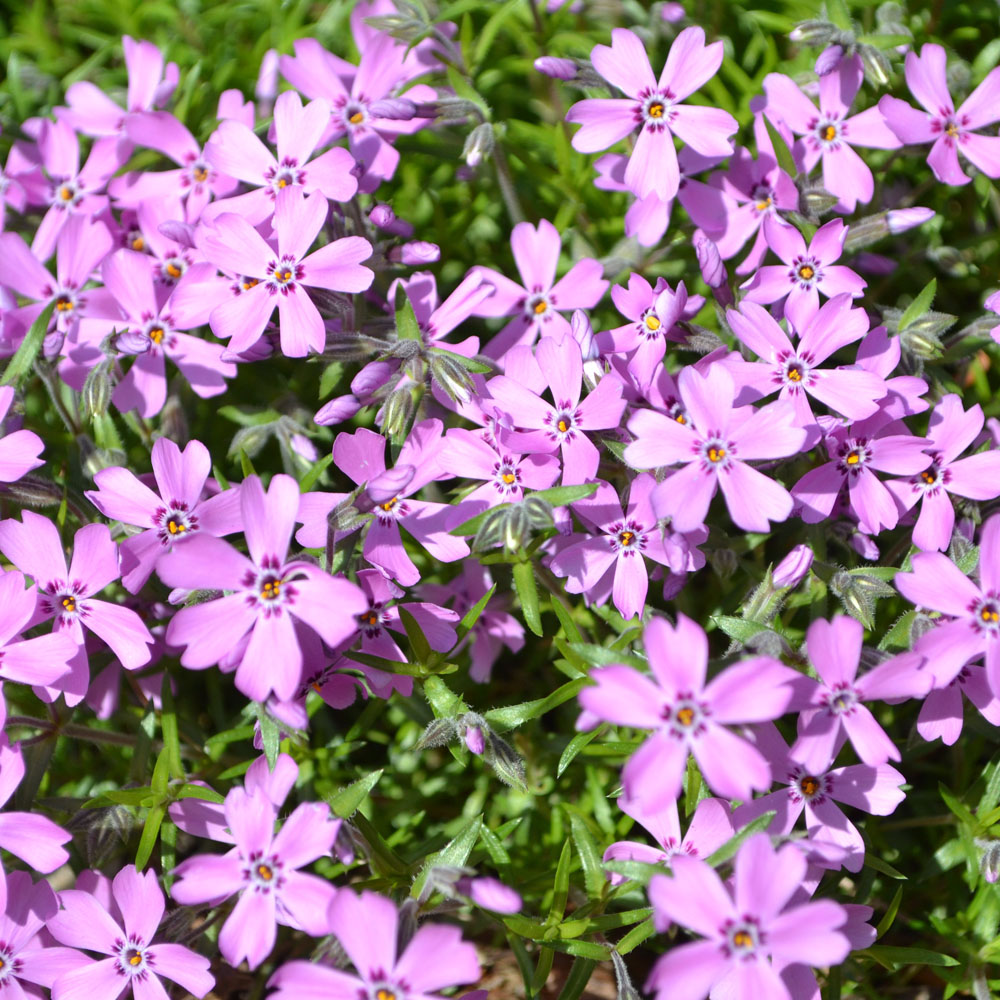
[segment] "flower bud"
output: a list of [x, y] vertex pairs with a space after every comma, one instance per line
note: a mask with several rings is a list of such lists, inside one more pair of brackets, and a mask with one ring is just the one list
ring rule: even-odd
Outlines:
[[158, 231], [166, 238], [186, 248], [191, 249], [195, 248], [195, 227], [188, 223], [177, 220], [167, 220], [159, 224]]
[[535, 58], [534, 67], [536, 71], [549, 77], [566, 81], [574, 79], [577, 75], [578, 69], [576, 62], [572, 59], [549, 56]]
[[830, 211], [839, 202], [839, 197], [820, 187], [816, 186], [802, 191], [801, 198], [802, 211], [808, 217], [817, 218]]
[[520, 912], [523, 904], [521, 895], [495, 878], [486, 876], [478, 877], [463, 876], [455, 884], [455, 889], [468, 897], [478, 906], [497, 913], [512, 914]]
[[503, 524], [502, 540], [505, 548], [510, 552], [514, 552], [520, 549], [529, 536], [529, 520], [523, 505], [515, 504], [505, 510], [505, 516]]
[[332, 426], [350, 419], [360, 411], [362, 405], [354, 395], [344, 395], [329, 401], [318, 410], [313, 419], [316, 424], [323, 426]]
[[829, 46], [821, 52], [816, 61], [814, 69], [818, 76], [823, 76], [835, 71], [840, 64], [842, 60], [844, 53], [843, 47], [837, 43]]
[[450, 718], [440, 718], [432, 721], [426, 728], [413, 749], [418, 751], [427, 748], [445, 746], [454, 740], [456, 727], [455, 720]]
[[693, 243], [702, 277], [706, 284], [711, 288], [718, 303], [724, 307], [731, 305], [734, 300], [732, 292], [728, 284], [728, 276], [726, 268], [718, 251], [716, 244], [700, 230], [696, 230], [693, 239]]
[[731, 548], [720, 548], [712, 551], [708, 557], [713, 569], [720, 578], [725, 580], [733, 575], [738, 567], [739, 563], [736, 553]]
[[889, 231], [892, 235], [897, 235], [917, 226], [921, 225], [930, 220], [936, 213], [930, 208], [915, 206], [909, 208], [889, 210], [886, 214]]
[[151, 344], [149, 337], [142, 333], [130, 330], [116, 333], [113, 340], [114, 346], [120, 353], [128, 355], [136, 355], [145, 353], [149, 351]]
[[669, 23], [676, 23], [684, 19], [686, 13], [682, 4], [677, 2], [666, 2], [661, 9], [661, 18]]
[[381, 411], [381, 425], [385, 433], [392, 437], [403, 437], [412, 419], [415, 407], [414, 400], [408, 387], [403, 389], [395, 390], [387, 397]]
[[255, 96], [258, 102], [259, 112], [262, 118], [268, 116], [277, 93], [279, 66], [279, 53], [274, 49], [268, 49], [263, 55], [255, 87]]
[[870, 44], [860, 44], [856, 49], [862, 60], [865, 77], [869, 82], [878, 87], [887, 86], [890, 80], [891, 66], [888, 59], [882, 51]]
[[573, 337], [580, 346], [582, 357], [584, 362], [598, 359], [600, 356], [590, 319], [582, 309], [575, 309], [571, 318], [571, 330]]
[[104, 415], [107, 411], [110, 402], [112, 391], [112, 378], [110, 368], [110, 362], [104, 361], [94, 367], [88, 374], [85, 380], [81, 395], [81, 400], [83, 412], [90, 420]]
[[527, 515], [529, 526], [536, 530], [543, 530], [550, 527], [554, 524], [554, 517], [552, 505], [544, 498], [531, 494], [524, 499], [521, 505]]
[[482, 123], [474, 128], [467, 137], [462, 152], [462, 158], [469, 167], [477, 167], [481, 162], [492, 154], [495, 143], [495, 135], [492, 123]]
[[744, 644], [747, 650], [757, 655], [767, 656], [773, 659], [780, 659], [791, 652], [791, 647], [785, 638], [770, 628], [766, 628], [749, 637]]
[[848, 572], [842, 570], [834, 574], [830, 581], [830, 589], [835, 596], [839, 598], [845, 611], [860, 622], [867, 628], [872, 627], [874, 615], [874, 600], [858, 586], [857, 579]]
[[382, 203], [375, 205], [369, 214], [369, 218], [373, 225], [381, 229], [386, 229], [390, 227], [396, 218], [394, 211], [389, 205]]
[[440, 118], [443, 123], [461, 123], [472, 117], [478, 119], [483, 111], [479, 105], [467, 99], [458, 97], [443, 97], [435, 101], [417, 105], [416, 113], [418, 117]]
[[828, 44], [829, 39], [838, 34], [837, 26], [829, 22], [815, 19], [802, 22], [789, 33], [789, 39], [794, 42], [801, 42], [808, 45], [815, 46]]
[[356, 374], [350, 385], [351, 393], [356, 397], [364, 397], [370, 395], [387, 384], [398, 367], [386, 361], [377, 360], [368, 363]]
[[616, 1000], [641, 1000], [641, 995], [633, 986], [624, 961], [616, 948], [612, 947], [611, 956], [615, 974], [616, 986]]
[[797, 586], [806, 576], [812, 564], [814, 557], [813, 551], [806, 544], [800, 544], [791, 550], [775, 569], [772, 575], [772, 581], [775, 586], [781, 588], [789, 588]]
[[491, 731], [489, 735], [489, 751], [487, 755], [487, 759], [499, 777], [507, 784], [522, 791], [527, 791], [525, 780], [525, 768], [523, 760], [511, 746]]
[[429, 263], [434, 263], [440, 259], [440, 249], [438, 245], [425, 241], [415, 241], [391, 247], [386, 257], [390, 262], [403, 264], [407, 266], [418, 266]]
[[891, 213], [882, 212], [877, 214], [864, 217], [852, 223], [848, 230], [844, 246], [845, 253], [858, 250], [880, 240], [892, 232], [888, 217]]
[[381, 504], [388, 503], [399, 496], [411, 483], [416, 473], [416, 468], [409, 464], [402, 464], [386, 470], [375, 476], [369, 481], [366, 491], [368, 497], [374, 504]]
[[446, 355], [435, 354], [430, 357], [430, 370], [432, 380], [454, 401], [460, 404], [464, 404], [470, 400], [474, 389], [474, 383], [470, 372], [453, 358]]
[[485, 739], [482, 728], [476, 725], [470, 725], [465, 728], [464, 737], [464, 741], [470, 752], [476, 755], [482, 755], [485, 750]]
[[996, 883], [1000, 877], [1000, 840], [976, 838], [974, 842], [976, 847], [981, 851], [980, 862], [980, 870], [985, 880], [990, 883]]
[[405, 98], [385, 98], [372, 102], [369, 106], [369, 112], [372, 118], [401, 121], [410, 120], [416, 116], [417, 106], [413, 101]]

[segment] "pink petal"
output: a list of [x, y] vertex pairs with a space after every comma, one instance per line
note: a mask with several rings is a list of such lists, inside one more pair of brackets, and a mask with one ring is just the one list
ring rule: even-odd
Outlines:
[[661, 932], [674, 923], [708, 937], [717, 937], [724, 923], [736, 915], [736, 908], [730, 895], [716, 873], [703, 861], [680, 855], [671, 860], [672, 877], [654, 876], [649, 883], [648, 894], [654, 909], [656, 926]]
[[769, 946], [774, 957], [797, 963], [815, 966], [832, 966], [844, 961], [851, 950], [851, 945], [841, 929], [846, 922], [847, 916], [843, 907], [832, 900], [819, 900], [793, 908], [778, 916], [770, 923], [768, 934]]
[[[632, 31], [622, 28], [616, 28], [611, 31], [612, 46], [598, 45], [592, 50], [591, 57], [594, 67], [598, 73], [620, 90], [636, 99], [641, 92], [655, 89], [656, 81], [648, 56], [641, 41]], [[679, 48], [675, 63], [682, 52]]]
[[[715, 984], [721, 980], [732, 967], [732, 960], [728, 958], [719, 943], [712, 941], [701, 941], [674, 946], [656, 961], [644, 987], [647, 992], [655, 990], [658, 1000], [704, 1000]], [[652, 894], [653, 882], [649, 887]]]
[[106, 910], [91, 893], [78, 890], [64, 890], [58, 894], [62, 909], [47, 924], [47, 929], [60, 943], [108, 955], [114, 953], [116, 941], [122, 939], [122, 931]]
[[722, 42], [714, 42], [706, 47], [704, 30], [698, 26], [689, 26], [681, 31], [671, 45], [664, 68], [659, 79], [659, 87], [671, 89], [677, 100], [682, 100], [701, 87], [719, 71], [724, 55]]
[[257, 186], [264, 184], [266, 172], [277, 169], [277, 161], [261, 140], [243, 123], [232, 120], [222, 121], [205, 148], [205, 160], [219, 172]]
[[141, 873], [130, 865], [120, 870], [113, 880], [112, 888], [114, 899], [120, 909], [126, 934], [136, 936], [147, 945], [151, 942], [164, 913], [165, 901], [155, 873], [151, 870]]
[[719, 108], [693, 105], [679, 105], [672, 108], [671, 129], [680, 139], [697, 152], [707, 157], [727, 156], [732, 153], [733, 144], [730, 137], [738, 130], [738, 122], [727, 112]]
[[479, 979], [481, 972], [475, 946], [462, 940], [459, 928], [447, 925], [426, 923], [419, 928], [398, 960], [393, 974], [405, 981], [415, 992], [426, 993], [462, 983], [474, 983]]
[[156, 972], [166, 977], [197, 997], [203, 997], [215, 985], [215, 980], [210, 971], [210, 960], [196, 953], [183, 945], [171, 943], [157, 943], [155, 947]]
[[655, 131], [644, 127], [640, 132], [626, 169], [624, 179], [627, 186], [639, 198], [654, 194], [664, 201], [676, 196], [679, 183], [679, 169], [672, 135], [669, 130]]
[[[238, 593], [225, 596], [215, 601], [183, 608], [175, 614], [169, 623], [166, 637], [168, 644], [187, 647], [181, 658], [182, 665], [194, 669], [200, 669], [216, 664], [233, 649], [257, 620], [257, 613], [249, 607], [243, 594]], [[190, 546], [189, 542], [179, 548], [186, 548]]]
[[692, 742], [692, 751], [709, 787], [714, 793], [723, 797], [747, 800], [751, 798], [754, 790], [763, 790], [771, 786], [772, 778], [771, 769], [765, 758], [749, 743], [718, 724], [709, 721], [705, 732]]
[[591, 678], [597, 682], [597, 686], [585, 688], [580, 692], [579, 698], [582, 707], [600, 718], [614, 724], [654, 729], [662, 723], [661, 711], [664, 703], [664, 694], [651, 680], [632, 668], [622, 665], [611, 665], [591, 671]]
[[[722, 470], [718, 477], [719, 485], [724, 495], [729, 513], [736, 525], [747, 531], [768, 532], [772, 521], [783, 521], [791, 514], [793, 507], [792, 497], [784, 487], [744, 462], [735, 461], [726, 469]], [[675, 519], [675, 528], [682, 531], [687, 529], [680, 527]]]
[[253, 701], [263, 702], [273, 690], [279, 700], [286, 701], [292, 698], [302, 681], [302, 655], [290, 614], [284, 609], [278, 609], [278, 613], [258, 615], [245, 651], [236, 672], [235, 680], [236, 688]]
[[907, 144], [920, 144], [933, 141], [938, 133], [934, 129], [935, 116], [916, 109], [904, 101], [886, 94], [879, 100], [878, 109], [888, 126], [901, 142]]
[[221, 268], [237, 275], [264, 278], [269, 261], [273, 259], [275, 253], [255, 229], [241, 216], [231, 213], [223, 213], [215, 218], [211, 225], [199, 230], [198, 247], [205, 255], [207, 259]]
[[370, 242], [360, 237], [352, 236], [332, 241], [308, 256], [303, 262], [305, 270], [304, 284], [345, 292], [361, 292], [369, 289], [375, 273], [369, 268], [360, 266], [362, 261], [368, 260], [373, 252]]
[[524, 286], [529, 289], [540, 288], [543, 292], [548, 290], [553, 286], [562, 240], [553, 224], [543, 219], [539, 223], [537, 229], [527, 222], [518, 223], [512, 231], [511, 244], [516, 264]]
[[781, 912], [805, 879], [807, 865], [801, 852], [790, 844], [776, 850], [772, 847], [770, 837], [764, 833], [757, 833], [750, 837], [740, 849], [735, 862], [735, 906], [738, 911], [758, 916], [766, 926]]
[[276, 938], [275, 893], [258, 893], [248, 890], [241, 894], [233, 910], [222, 927], [219, 937], [219, 949], [231, 965], [238, 966], [245, 958], [250, 969], [254, 969], [266, 959], [273, 948]]
[[111, 538], [110, 531], [106, 525], [92, 524], [85, 526], [78, 531], [74, 540], [74, 550], [69, 572], [69, 580], [73, 583], [79, 582], [83, 587], [83, 594], [88, 595], [99, 592], [119, 576], [117, 547]]
[[946, 556], [939, 552], [914, 554], [911, 562], [912, 572], [897, 574], [894, 581], [898, 590], [913, 604], [963, 618], [967, 616], [971, 605], [980, 598], [981, 592]]
[[121, 605], [90, 599], [85, 604], [84, 624], [109, 646], [126, 670], [135, 669], [149, 662], [154, 638], [136, 612]]
[[946, 75], [946, 54], [942, 46], [934, 44], [925, 44], [919, 56], [913, 51], [908, 52], [905, 61], [905, 73], [907, 85], [918, 101], [931, 113], [937, 115], [952, 109], [952, 100], [947, 88]]
[[329, 910], [330, 929], [338, 939], [360, 975], [369, 981], [392, 970], [396, 964], [397, 912], [392, 902], [383, 896], [367, 891], [358, 896], [348, 887], [337, 894]]
[[704, 524], [711, 500], [716, 491], [718, 477], [710, 471], [703, 471], [698, 462], [692, 462], [669, 477], [657, 486], [652, 496], [654, 510], [658, 517], [671, 517], [673, 530], [683, 533], [695, 531]]

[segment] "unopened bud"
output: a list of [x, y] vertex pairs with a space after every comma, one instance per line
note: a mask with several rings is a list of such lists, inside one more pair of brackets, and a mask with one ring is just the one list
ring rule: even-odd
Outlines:
[[611, 956], [615, 974], [616, 986], [616, 1000], [641, 1000], [641, 994], [636, 990], [631, 981], [623, 958], [614, 947], [611, 948]]
[[462, 152], [462, 158], [469, 167], [477, 167], [481, 162], [492, 154], [495, 143], [495, 135], [492, 123], [482, 123], [472, 130], [467, 137]]
[[579, 345], [584, 362], [592, 360], [597, 360], [600, 356], [591, 322], [586, 313], [580, 309], [575, 309], [571, 318], [571, 330], [573, 337]]
[[242, 450], [250, 459], [259, 454], [263, 448], [274, 434], [275, 428], [275, 423], [269, 423], [240, 428], [233, 437], [227, 453], [229, 456], [239, 455]]
[[364, 397], [370, 395], [387, 384], [399, 366], [389, 362], [376, 360], [368, 363], [356, 374], [350, 385], [352, 394], [356, 397]]
[[709, 556], [709, 560], [712, 564], [712, 568], [721, 579], [727, 579], [733, 575], [739, 566], [737, 554], [731, 549], [727, 548], [720, 548], [712, 551]]
[[1000, 877], [1000, 840], [976, 838], [974, 844], [981, 851], [980, 862], [980, 870], [985, 880], [990, 883], [996, 883]]
[[430, 371], [432, 380], [454, 401], [461, 404], [468, 402], [472, 395], [474, 388], [474, 383], [470, 372], [454, 359], [446, 355], [434, 354], [430, 360]]
[[775, 659], [780, 659], [791, 652], [791, 647], [785, 638], [770, 628], [766, 628], [749, 637], [744, 644], [747, 650], [757, 655], [765, 656]]
[[490, 731], [489, 738], [489, 751], [487, 758], [497, 775], [507, 784], [522, 791], [527, 791], [525, 780], [525, 768], [523, 760], [511, 746], [494, 733]]
[[503, 526], [502, 540], [505, 548], [512, 553], [519, 550], [529, 536], [529, 521], [523, 505], [515, 504], [505, 510], [505, 516]]
[[331, 400], [318, 410], [313, 419], [316, 424], [323, 426], [332, 426], [350, 419], [360, 411], [361, 405], [360, 401], [353, 395], [345, 395]]
[[693, 239], [693, 243], [702, 277], [706, 284], [711, 288], [718, 303], [725, 308], [733, 303], [734, 299], [728, 284], [728, 276], [726, 268], [715, 243], [700, 230], [696, 230]]
[[661, 18], [669, 23], [676, 23], [682, 20], [686, 16], [686, 12], [682, 4], [677, 2], [666, 2], [661, 9]]
[[571, 59], [549, 56], [542, 56], [535, 59], [534, 66], [536, 71], [549, 77], [566, 81], [574, 79], [578, 72], [578, 67], [575, 61]]
[[936, 213], [930, 208], [915, 206], [909, 208], [889, 210], [886, 214], [889, 231], [892, 235], [897, 235], [917, 226], [921, 225], [930, 220]]
[[87, 375], [81, 394], [81, 403], [84, 414], [91, 419], [103, 416], [107, 411], [110, 402], [112, 391], [112, 383], [111, 366], [109, 362], [103, 361], [94, 367]]
[[408, 388], [394, 390], [386, 400], [381, 411], [382, 425], [384, 431], [391, 437], [402, 437], [405, 433], [413, 416], [415, 407], [412, 394]]
[[368, 483], [366, 491], [368, 497], [374, 504], [385, 504], [398, 497], [411, 483], [416, 473], [416, 469], [413, 465], [403, 463], [386, 470], [372, 478]]
[[151, 344], [150, 338], [143, 333], [129, 330], [116, 333], [113, 338], [114, 347], [119, 352], [126, 355], [136, 355], [145, 353], [150, 350]]
[[427, 748], [446, 746], [455, 739], [455, 720], [450, 718], [440, 718], [432, 721], [426, 728], [414, 747], [417, 751]]
[[506, 508], [494, 508], [486, 513], [482, 522], [471, 543], [472, 550], [476, 552], [484, 551], [495, 546], [500, 543], [503, 532], [503, 527], [506, 517]]
[[177, 220], [167, 220], [159, 224], [158, 231], [168, 239], [189, 249], [195, 249], [195, 227], [188, 223]]
[[109, 468], [125, 466], [128, 460], [126, 455], [123, 451], [116, 449], [95, 448], [86, 455], [81, 464], [86, 474], [92, 478], [99, 472]]
[[864, 217], [852, 223], [849, 228], [845, 240], [844, 249], [845, 253], [856, 251], [872, 244], [890, 234], [892, 230], [889, 221], [890, 213], [883, 212], [877, 214]]
[[405, 98], [384, 98], [371, 103], [368, 110], [372, 118], [391, 120], [412, 120], [416, 115], [417, 106], [414, 102]]
[[910, 648], [913, 649], [918, 641], [937, 627], [938, 623], [924, 612], [915, 612], [911, 623], [909, 632]]
[[472, 900], [478, 906], [497, 913], [512, 914], [520, 912], [523, 904], [521, 895], [495, 878], [486, 876], [478, 877], [463, 876], [455, 884], [455, 889]]
[[918, 325], [919, 320], [907, 326], [899, 335], [901, 346], [906, 353], [923, 360], [932, 360], [941, 356], [944, 349], [939, 336], [934, 332], [923, 329]]
[[844, 50], [842, 46], [838, 44], [834, 44], [829, 46], [823, 50], [817, 58], [814, 69], [818, 76], [823, 76], [835, 71], [840, 64], [843, 58]]
[[837, 571], [830, 580], [830, 589], [839, 599], [845, 611], [860, 622], [866, 628], [872, 628], [874, 615], [874, 600], [858, 586], [855, 578], [845, 571]]
[[839, 197], [820, 187], [812, 187], [803, 191], [801, 195], [801, 203], [803, 212], [806, 216], [817, 218], [830, 211], [839, 202]]
[[373, 225], [381, 229], [386, 229], [390, 227], [396, 218], [394, 211], [389, 205], [381, 203], [374, 206], [369, 214], [369, 218]]
[[479, 119], [482, 113], [481, 107], [476, 103], [464, 98], [456, 97], [443, 97], [436, 101], [417, 105], [417, 116], [422, 117], [439, 118], [444, 123], [462, 123], [471, 117]]
[[791, 550], [775, 569], [772, 575], [772, 581], [775, 586], [781, 588], [789, 588], [797, 586], [806, 576], [813, 562], [814, 553], [806, 544], [800, 544]]
[[425, 241], [412, 241], [390, 248], [386, 258], [391, 262], [403, 264], [407, 266], [419, 266], [429, 263], [434, 263], [440, 259], [440, 249], [438, 245]]
[[476, 755], [482, 755], [485, 750], [485, 739], [482, 728], [476, 725], [471, 725], [466, 727], [464, 734], [464, 741], [470, 752]]
[[860, 44], [856, 49], [862, 60], [865, 78], [871, 83], [879, 87], [887, 86], [890, 80], [891, 66], [888, 59], [882, 51], [870, 44]]
[[267, 113], [263, 108], [269, 108], [277, 94], [279, 67], [279, 53], [274, 49], [268, 49], [263, 55], [255, 87], [255, 96], [262, 106], [262, 116]]
[[527, 516], [529, 526], [535, 530], [543, 530], [554, 525], [553, 506], [542, 497], [532, 494], [524, 499], [521, 504]]
[[795, 42], [800, 42], [811, 46], [826, 45], [830, 39], [838, 33], [838, 28], [832, 23], [816, 19], [802, 22], [789, 33], [789, 39]]

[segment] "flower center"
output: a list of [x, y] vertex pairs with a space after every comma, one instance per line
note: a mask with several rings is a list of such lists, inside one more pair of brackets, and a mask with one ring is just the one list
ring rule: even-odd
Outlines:
[[729, 923], [724, 929], [730, 955], [742, 959], [749, 959], [756, 951], [760, 942], [760, 931], [755, 921], [746, 918], [738, 923]]
[[790, 382], [799, 383], [803, 380], [804, 374], [804, 370], [800, 364], [793, 362], [787, 366], [786, 373], [786, 377]]
[[249, 864], [244, 870], [244, 879], [250, 882], [258, 892], [268, 893], [281, 885], [283, 881], [281, 876], [282, 864], [275, 856], [264, 857], [261, 853], [255, 852], [249, 856]]
[[659, 131], [663, 129], [673, 117], [672, 109], [673, 99], [669, 93], [655, 92], [647, 96], [637, 110], [639, 121], [652, 130]]
[[152, 958], [141, 941], [133, 937], [128, 941], [124, 942], [120, 941], [116, 942], [119, 947], [117, 959], [118, 971], [128, 977], [144, 976]]
[[270, 602], [276, 601], [281, 597], [282, 591], [283, 578], [270, 574], [263, 577], [260, 583], [259, 595], [262, 600]]
[[548, 320], [548, 314], [553, 304], [546, 295], [537, 292], [526, 300], [524, 307], [525, 315], [529, 320]]
[[690, 695], [682, 695], [673, 706], [664, 706], [660, 716], [667, 722], [668, 728], [672, 735], [683, 739], [699, 735], [704, 728], [703, 721], [708, 713], [705, 705], [698, 702]]
[[816, 794], [820, 787], [820, 783], [818, 779], [811, 775], [805, 775], [799, 781], [799, 787], [805, 797], [810, 798]]
[[655, 101], [649, 105], [647, 109], [647, 114], [654, 119], [658, 119], [663, 117], [665, 110], [664, 105], [659, 101]]
[[854, 708], [857, 702], [857, 695], [852, 687], [838, 687], [827, 699], [827, 706], [830, 712], [835, 715], [849, 714]]
[[272, 293], [278, 291], [285, 295], [295, 290], [297, 283], [304, 275], [304, 269], [293, 257], [286, 255], [279, 260], [272, 260], [267, 266], [268, 283]]
[[184, 273], [187, 266], [186, 262], [179, 258], [175, 257], [165, 260], [162, 269], [163, 277], [168, 281], [177, 281]]
[[797, 271], [799, 277], [803, 280], [808, 282], [812, 280], [815, 274], [814, 268], [808, 264], [802, 264]]
[[855, 440], [846, 442], [839, 451], [840, 460], [838, 469], [843, 473], [858, 476], [870, 456], [869, 450], [864, 442]]
[[704, 458], [710, 465], [719, 466], [725, 466], [729, 464], [729, 460], [731, 449], [730, 444], [719, 439], [712, 439], [705, 442], [702, 447], [702, 454]]
[[164, 329], [161, 325], [157, 324], [149, 328], [147, 332], [148, 337], [153, 343], [158, 345], [162, 343], [165, 333]]
[[129, 244], [132, 249], [137, 252], [141, 252], [145, 250], [145, 241], [142, 234], [129, 236]]
[[74, 308], [74, 303], [71, 297], [66, 294], [62, 294], [55, 299], [55, 307], [56, 311], [62, 313], [71, 312]]
[[399, 995], [394, 988], [387, 984], [375, 984], [370, 989], [369, 996], [370, 1000], [399, 1000]]
[[210, 173], [208, 166], [201, 161], [197, 161], [190, 166], [190, 176], [195, 185], [205, 184], [209, 179]]
[[66, 612], [71, 614], [76, 612], [76, 601], [74, 596], [70, 595], [67, 595], [62, 598], [61, 603], [62, 606]]
[[243, 277], [240, 283], [240, 286], [243, 291], [248, 291], [259, 284], [259, 279], [251, 277]]
[[364, 119], [364, 115], [362, 111], [358, 110], [349, 116], [349, 121], [352, 125], [356, 125], [360, 124]]
[[960, 130], [957, 124], [953, 121], [949, 121], [944, 130], [947, 136], [954, 138], [959, 135]]
[[831, 122], [819, 124], [817, 131], [817, 136], [823, 142], [828, 143], [832, 143], [837, 139], [839, 134], [837, 126]]
[[648, 313], [644, 320], [647, 330], [655, 332], [661, 329], [662, 324], [659, 318], [653, 313]]
[[971, 609], [977, 630], [986, 632], [995, 636], [1000, 634], [1000, 602], [994, 595], [990, 594], [974, 603]]

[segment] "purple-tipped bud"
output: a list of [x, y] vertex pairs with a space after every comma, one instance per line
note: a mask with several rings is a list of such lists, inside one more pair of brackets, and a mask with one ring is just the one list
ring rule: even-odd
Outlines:
[[369, 112], [372, 118], [406, 121], [415, 117], [417, 110], [416, 104], [412, 101], [405, 98], [386, 98], [372, 102], [369, 106]]
[[331, 400], [318, 410], [314, 417], [314, 422], [319, 425], [326, 426], [335, 425], [350, 419], [360, 411], [361, 405], [360, 401], [353, 395], [345, 395]]
[[351, 391], [356, 397], [365, 397], [376, 391], [387, 383], [398, 366], [385, 361], [373, 361], [364, 366], [355, 376], [350, 385]]
[[303, 434], [293, 434], [290, 439], [290, 445], [292, 450], [297, 454], [308, 461], [316, 461], [318, 457], [317, 451], [311, 440]]
[[151, 348], [151, 341], [145, 334], [129, 330], [118, 334], [115, 339], [114, 343], [117, 350], [122, 354], [135, 355], [146, 353]]
[[917, 206], [909, 208], [889, 210], [887, 214], [888, 225], [890, 233], [896, 235], [929, 221], [936, 214], [932, 209]]
[[571, 319], [571, 330], [574, 338], [580, 346], [583, 360], [590, 361], [599, 359], [600, 355], [591, 323], [587, 315], [583, 310], [578, 309], [573, 312]]
[[222, 350], [221, 360], [232, 363], [254, 362], [269, 359], [274, 353], [274, 348], [269, 338], [263, 337], [254, 344], [241, 352], [233, 352], [227, 349]]
[[984, 308], [990, 311], [1000, 314], [1000, 290], [990, 295], [986, 300], [984, 304]]
[[161, 223], [158, 228], [160, 233], [170, 240], [188, 248], [195, 248], [194, 227], [187, 223], [177, 220], [169, 220]]
[[856, 532], [850, 537], [850, 542], [853, 548], [864, 558], [870, 561], [874, 561], [878, 559], [880, 554], [878, 547], [871, 537], [861, 532]]
[[534, 61], [534, 67], [536, 71], [550, 77], [566, 81], [574, 79], [578, 73], [578, 68], [574, 60], [570, 59], [550, 56], [541, 56]]
[[814, 69], [818, 76], [824, 76], [836, 70], [842, 60], [844, 53], [842, 46], [838, 44], [834, 44], [829, 46], [822, 51], [817, 58]]
[[457, 881], [455, 888], [479, 906], [497, 913], [512, 914], [520, 912], [523, 904], [521, 896], [513, 889], [493, 877], [473, 877], [465, 876]]
[[893, 273], [898, 267], [898, 261], [884, 255], [864, 251], [855, 256], [855, 265], [858, 271], [875, 275], [885, 275]]
[[414, 241], [390, 248], [387, 260], [396, 263], [401, 263], [407, 266], [418, 266], [438, 261], [440, 257], [440, 249], [438, 245], [424, 241]]
[[169, 62], [165, 68], [162, 82], [156, 88], [154, 92], [153, 104], [157, 107], [162, 107], [170, 100], [174, 92], [179, 81], [179, 70], [178, 65], [174, 62]]
[[478, 755], [482, 755], [485, 750], [485, 738], [482, 730], [479, 726], [471, 725], [466, 727], [464, 735], [464, 742], [471, 753]]
[[683, 4], [675, 2], [669, 2], [664, 4], [661, 10], [661, 16], [663, 20], [672, 23], [678, 22], [684, 18], [685, 12]]
[[732, 293], [728, 283], [728, 275], [724, 264], [715, 243], [700, 230], [696, 230], [693, 239], [693, 243], [702, 276], [707, 285], [711, 288], [716, 299], [723, 307], [731, 305], [734, 301]]
[[376, 504], [386, 503], [399, 495], [411, 483], [416, 471], [414, 465], [402, 464], [387, 470], [371, 479], [367, 488], [367, 495]]
[[272, 48], [264, 52], [255, 88], [255, 97], [260, 101], [273, 101], [277, 93], [279, 66], [279, 53]]
[[396, 219], [395, 213], [389, 205], [380, 203], [375, 205], [369, 214], [369, 218], [373, 225], [381, 229], [388, 229]]
[[775, 569], [772, 575], [772, 580], [774, 585], [781, 588], [797, 586], [805, 577], [814, 559], [814, 553], [807, 545], [801, 544], [791, 550]]

